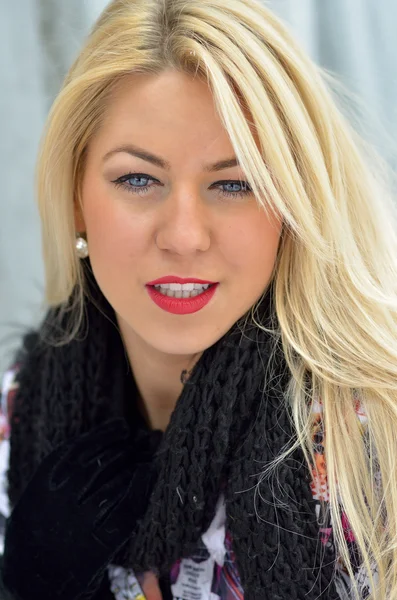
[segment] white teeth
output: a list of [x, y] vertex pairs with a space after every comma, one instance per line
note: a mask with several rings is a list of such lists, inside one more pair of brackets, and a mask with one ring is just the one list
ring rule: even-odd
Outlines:
[[160, 284], [160, 287], [164, 289], [170, 289], [174, 291], [192, 291], [195, 289], [201, 290], [203, 289], [207, 289], [209, 286], [209, 284], [189, 283], [183, 284], [175, 283], [172, 283], [168, 284]]
[[204, 292], [209, 288], [210, 284], [189, 283], [185, 284], [173, 283], [167, 284], [160, 284], [154, 286], [157, 291], [169, 297], [182, 298], [187, 298], [194, 297]]
[[177, 291], [187, 291], [191, 292], [194, 290], [202, 291], [208, 289], [210, 284], [189, 283], [185, 284], [173, 283], [168, 284], [158, 284], [154, 286], [156, 289], [164, 291], [169, 290], [176, 292]]
[[194, 284], [194, 289], [199, 290], [203, 289], [206, 290], [209, 286], [209, 284]]

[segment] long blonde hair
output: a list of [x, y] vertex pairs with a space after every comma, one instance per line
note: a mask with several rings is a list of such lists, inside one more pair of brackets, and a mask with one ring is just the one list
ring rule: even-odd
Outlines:
[[[304, 448], [309, 465], [313, 465], [311, 429], [312, 402], [321, 400], [326, 437], [326, 459], [331, 513], [337, 550], [353, 577], [340, 516], [341, 509], [345, 512], [356, 539], [376, 600], [397, 599], [397, 255], [396, 218], [391, 198], [374, 173], [373, 164], [363, 158], [362, 144], [337, 107], [320, 71], [302, 51], [279, 20], [257, 0], [114, 0], [102, 13], [68, 75], [49, 115], [38, 162], [38, 198], [42, 221], [48, 304], [65, 305], [75, 289], [82, 290], [83, 278], [74, 250], [73, 202], [78, 198], [87, 144], [100, 126], [114, 84], [122, 77], [137, 71], [157, 74], [169, 67], [206, 78], [242, 168], [264, 210], [277, 210], [283, 216], [284, 228], [274, 276], [275, 303], [284, 350], [292, 375], [288, 396], [293, 408], [298, 443]], [[368, 416], [366, 436], [357, 417], [357, 398]], [[310, 392], [304, 383], [311, 374]]]

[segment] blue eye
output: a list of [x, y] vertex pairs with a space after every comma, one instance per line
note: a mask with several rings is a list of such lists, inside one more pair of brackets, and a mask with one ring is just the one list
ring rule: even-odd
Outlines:
[[[142, 195], [148, 192], [151, 186], [147, 185], [149, 181], [157, 182], [153, 178], [145, 174], [137, 173], [129, 173], [113, 181], [116, 187], [120, 187], [127, 190], [128, 192], [137, 193]], [[131, 184], [127, 183], [131, 181]]]
[[220, 181], [213, 185], [220, 186], [230, 188], [227, 190], [222, 190], [224, 191], [219, 190], [219, 193], [227, 197], [243, 197], [248, 195], [252, 193], [252, 189], [246, 181], [234, 180], [236, 181], [230, 180], [226, 180], [224, 181]]
[[[154, 185], [149, 185], [149, 182], [160, 183], [159, 181], [146, 174], [140, 173], [129, 173], [111, 182], [125, 190], [140, 195], [146, 194]], [[244, 197], [252, 193], [252, 189], [246, 181], [236, 180], [224, 180], [212, 184], [211, 188], [218, 189], [218, 193], [220, 196], [233, 198]], [[229, 188], [227, 189], [219, 189], [221, 188]]]

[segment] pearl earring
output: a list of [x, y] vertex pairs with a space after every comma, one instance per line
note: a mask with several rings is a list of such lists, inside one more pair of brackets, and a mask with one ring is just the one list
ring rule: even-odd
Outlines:
[[76, 238], [75, 245], [77, 255], [80, 259], [84, 259], [84, 258], [88, 257], [89, 252], [88, 249], [88, 243], [83, 237], [79, 236]]

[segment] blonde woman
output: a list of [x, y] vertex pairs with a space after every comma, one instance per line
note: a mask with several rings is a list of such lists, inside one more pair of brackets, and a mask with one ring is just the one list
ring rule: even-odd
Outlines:
[[38, 330], [28, 335], [4, 386], [3, 424], [10, 437], [8, 480], [10, 515], [7, 521], [2, 572], [5, 587], [18, 600], [131, 598], [200, 600], [352, 598], [397, 599], [397, 427], [396, 220], [389, 195], [362, 154], [362, 145], [336, 107], [320, 73], [271, 11], [255, 0], [113, 0], [103, 12], [68, 75], [49, 115], [38, 163], [38, 199], [42, 221], [49, 312]]

